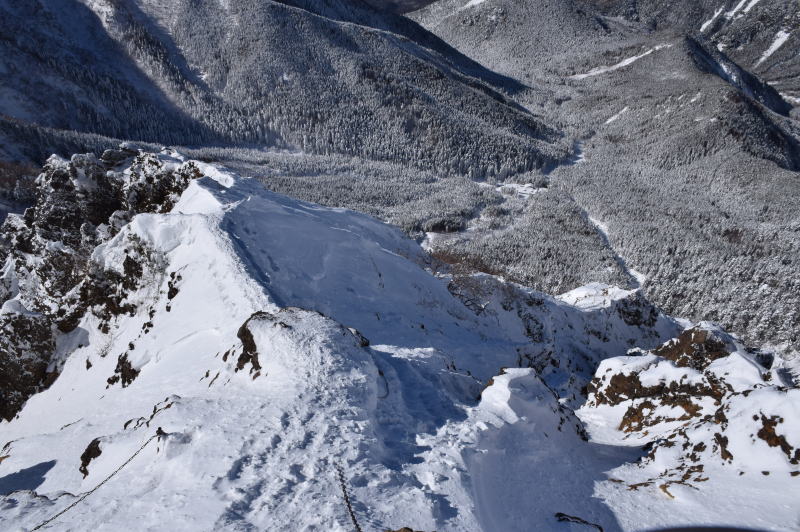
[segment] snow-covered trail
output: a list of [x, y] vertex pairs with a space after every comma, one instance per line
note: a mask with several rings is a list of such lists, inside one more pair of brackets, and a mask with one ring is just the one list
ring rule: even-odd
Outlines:
[[[214, 529], [235, 529], [244, 522], [250, 527], [262, 529], [275, 527], [277, 513], [284, 524], [295, 523], [300, 529], [311, 528], [315, 522], [337, 522], [347, 529], [344, 505], [329, 504], [310, 514], [307, 505], [325, 492], [337, 493], [336, 467], [342, 465], [350, 476], [355, 473], [370, 479], [390, 474], [374, 462], [376, 439], [371, 433], [371, 417], [376, 404], [377, 371], [368, 351], [362, 348], [357, 337], [333, 321], [313, 312], [291, 309], [277, 313], [276, 318], [251, 319], [249, 326], [260, 352], [270, 351], [262, 368], [273, 383], [265, 402], [239, 414], [245, 425], [242, 432], [249, 435], [236, 453], [237, 457], [226, 474], [215, 482], [214, 487], [228, 503], [225, 510], [214, 525]], [[382, 497], [375, 489], [373, 501], [380, 501]], [[372, 510], [370, 515], [383, 517], [379, 510]]]

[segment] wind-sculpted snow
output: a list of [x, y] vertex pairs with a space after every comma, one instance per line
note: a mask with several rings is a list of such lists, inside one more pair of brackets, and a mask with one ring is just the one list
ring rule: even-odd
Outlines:
[[[597, 284], [554, 298], [487, 275], [433, 274], [426, 253], [399, 231], [362, 214], [305, 203], [265, 190], [258, 181], [166, 151], [158, 155], [122, 151], [107, 154], [90, 181], [79, 177], [89, 155], [58, 163], [87, 191], [104, 189], [104, 176], [131, 192], [151, 174], [136, 169], [153, 168], [165, 179], [191, 169], [190, 178], [164, 207], [133, 214], [90, 251], [91, 270], [104, 274], [93, 282], [118, 278], [123, 289], [102, 300], [88, 299], [73, 328], [52, 329], [57, 355], [49, 365], [59, 373], [48, 388], [30, 397], [14, 419], [0, 423], [3, 528], [30, 528], [75, 503], [53, 523], [58, 527], [190, 528], [203, 530], [348, 528], [352, 526], [337, 473], [341, 467], [351, 508], [363, 529], [500, 530], [557, 529], [578, 518], [614, 530], [635, 528], [628, 513], [654, 496], [647, 489], [632, 494], [627, 508], [594, 497], [610, 471], [640, 458], [639, 449], [590, 443], [571, 409], [581, 404], [597, 364], [630, 348], [654, 349], [681, 332], [681, 325], [660, 313], [637, 293]], [[23, 290], [8, 294], [4, 310], [47, 301], [46, 294]], [[548, 486], [532, 505], [526, 495], [537, 486]], [[126, 202], [145, 198], [128, 193]], [[641, 515], [635, 527], [650, 523]], [[42, 256], [37, 247], [27, 260]]]

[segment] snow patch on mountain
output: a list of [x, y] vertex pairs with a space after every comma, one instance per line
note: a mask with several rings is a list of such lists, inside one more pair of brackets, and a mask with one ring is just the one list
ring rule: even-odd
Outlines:
[[[800, 396], [787, 377], [781, 362], [775, 363], [768, 354], [748, 350], [713, 324], [702, 323], [685, 331], [677, 338], [650, 352], [633, 351], [627, 356], [608, 359], [601, 363], [589, 388], [589, 400], [577, 413], [593, 439], [607, 444], [648, 445], [648, 454], [636, 464], [624, 464], [609, 473], [612, 480], [603, 482], [606, 499], [623, 521], [627, 517], [624, 510], [633, 492], [651, 492], [653, 500], [650, 508], [656, 521], [660, 526], [690, 524], [737, 525], [768, 529], [790, 529], [799, 517], [788, 493], [796, 491], [800, 473], [800, 426], [797, 422]], [[768, 499], [758, 503], [761, 511], [743, 515], [736, 513], [736, 505], [750, 506], [767, 483], [781, 490]], [[742, 487], [717, 501], [729, 514], [719, 513], [719, 505], [710, 510], [711, 498], [727, 492], [734, 483]], [[674, 513], [675, 503], [691, 510], [692, 514]]]
[[570, 79], [580, 80], [618, 70], [630, 65], [639, 60], [657, 51], [668, 48], [670, 48], [674, 45], [667, 43], [661, 44], [649, 49], [642, 53], [625, 59], [613, 65], [593, 68], [589, 72], [570, 76]]
[[759, 59], [754, 65], [754, 68], [757, 67], [765, 61], [770, 57], [780, 48], [784, 45], [791, 35], [791, 33], [784, 30], [781, 30], [776, 33], [774, 41], [771, 44]]
[[608, 125], [616, 121], [617, 120], [625, 113], [629, 110], [629, 106], [625, 106], [625, 107], [615, 114], [609, 118], [604, 122], [604, 125]]
[[713, 16], [702, 24], [699, 31], [703, 32], [716, 20], [723, 11], [724, 10], [724, 6], [722, 6], [714, 12]]

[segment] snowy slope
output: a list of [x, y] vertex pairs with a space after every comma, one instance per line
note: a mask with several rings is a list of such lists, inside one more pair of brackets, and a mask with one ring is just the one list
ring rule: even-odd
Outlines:
[[[97, 160], [84, 156], [52, 161], [38, 183], [77, 188], [86, 202], [102, 191], [107, 177], [128, 193], [126, 205], [139, 205], [154, 174], [180, 188], [126, 217], [119, 209], [97, 231], [100, 242], [92, 249], [88, 268], [125, 284], [113, 314], [107, 299], [85, 301], [86, 310], [73, 329], [63, 326], [54, 335], [58, 350], [48, 369], [59, 374], [49, 387], [30, 397], [16, 417], [0, 423], [0, 522], [5, 530], [28, 530], [76, 502], [50, 525], [55, 530], [353, 530], [339, 481], [339, 466], [357, 520], [366, 531], [410, 527], [419, 530], [579, 530], [569, 516], [602, 525], [605, 530], [631, 530], [662, 523], [663, 513], [630, 513], [667, 494], [640, 489], [612, 502], [607, 473], [639, 459], [643, 452], [628, 441], [591, 443], [571, 409], [584, 402], [583, 390], [600, 362], [634, 347], [653, 350], [683, 329], [651, 306], [638, 293], [595, 284], [554, 299], [485, 274], [465, 278], [432, 275], [424, 251], [394, 228], [352, 211], [315, 206], [266, 191], [258, 182], [168, 151], [155, 155], [120, 150]], [[3, 314], [50, 316], [40, 285], [17, 283], [6, 297]], [[37, 268], [36, 256], [8, 254], [3, 279], [20, 279], [21, 268]], [[702, 520], [749, 522], [723, 506], [706, 511]], [[765, 516], [772, 528], [790, 528], [797, 516], [791, 509]], [[23, 234], [28, 220], [12, 215], [4, 230]], [[786, 484], [763, 482], [763, 499], [777, 497]], [[707, 496], [716, 502], [730, 495], [717, 485]], [[79, 280], [77, 286], [92, 286], [96, 278]], [[694, 514], [685, 510], [680, 520], [691, 523]], [[729, 490], [741, 489], [741, 482], [732, 477]]]

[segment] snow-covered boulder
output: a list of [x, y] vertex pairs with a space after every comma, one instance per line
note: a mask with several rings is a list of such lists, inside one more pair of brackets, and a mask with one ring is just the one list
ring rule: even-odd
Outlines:
[[648, 453], [638, 464], [625, 466], [612, 473], [629, 490], [660, 489], [668, 498], [685, 497], [693, 491], [713, 491], [736, 477], [773, 476], [775, 485], [789, 485], [800, 473], [800, 391], [785, 380], [778, 363], [765, 354], [746, 350], [731, 337], [709, 323], [684, 330], [678, 337], [649, 352], [638, 352], [602, 361], [589, 387], [588, 401], [578, 412], [593, 439], [607, 443], [647, 444]]

